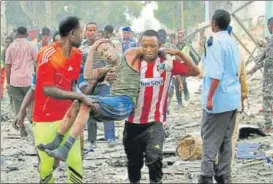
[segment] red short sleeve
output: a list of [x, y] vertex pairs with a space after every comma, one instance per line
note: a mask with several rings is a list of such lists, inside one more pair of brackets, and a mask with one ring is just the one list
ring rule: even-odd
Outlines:
[[[39, 80], [39, 82], [40, 85], [43, 86], [54, 86], [54, 69], [53, 65], [49, 62], [45, 63], [44, 63], [39, 66], [38, 67], [37, 76], [37, 80]], [[40, 80], [38, 79], [42, 79]]]
[[189, 70], [187, 66], [188, 65], [184, 65], [186, 64], [179, 62], [181, 61], [175, 60], [173, 62], [173, 66], [172, 73], [173, 75], [177, 75], [188, 76]]

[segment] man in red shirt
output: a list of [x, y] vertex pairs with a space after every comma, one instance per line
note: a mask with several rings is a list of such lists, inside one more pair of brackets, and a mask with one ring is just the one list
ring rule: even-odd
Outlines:
[[123, 138], [123, 142], [128, 161], [128, 166], [127, 166], [130, 183], [139, 183], [141, 178], [141, 169], [143, 166], [145, 156], [145, 163], [149, 170], [149, 175], [150, 183], [162, 183], [163, 174], [162, 170], [163, 148], [163, 144], [165, 137], [164, 129], [162, 123], [166, 121], [166, 111], [169, 85], [173, 75], [196, 76], [200, 73], [197, 67], [190, 58], [178, 50], [172, 49], [164, 49], [165, 54], [178, 55], [185, 63], [171, 59], [168, 55], [166, 55], [166, 59], [158, 54], [160, 46], [158, 33], [152, 30], [148, 30], [143, 33], [140, 44], [142, 51], [142, 56], [140, 59], [140, 85], [136, 103], [132, 114], [125, 123]]
[[[87, 98], [80, 93], [74, 92], [73, 83], [77, 80], [79, 76], [82, 57], [81, 51], [77, 49], [80, 45], [82, 37], [82, 30], [78, 17], [69, 17], [59, 23], [59, 29], [61, 40], [41, 49], [38, 55], [37, 61], [38, 65], [33, 116], [35, 145], [37, 146], [41, 143], [48, 143], [52, 141], [57, 133], [65, 113], [68, 111], [72, 104], [72, 100], [78, 100], [88, 105], [90, 105]], [[82, 158], [79, 138], [72, 147], [67, 163], [68, 169], [68, 178], [69, 182], [76, 183], [82, 182], [82, 176], [83, 172], [82, 165]], [[45, 153], [38, 150], [38, 154], [40, 162], [39, 168], [41, 183], [50, 183], [54, 182], [53, 174], [54, 166], [54, 159], [50, 157]], [[59, 139], [63, 139], [63, 135], [59, 135]]]

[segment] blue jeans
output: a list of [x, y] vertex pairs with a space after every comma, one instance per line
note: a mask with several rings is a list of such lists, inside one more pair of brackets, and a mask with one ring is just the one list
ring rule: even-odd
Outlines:
[[[88, 123], [88, 140], [92, 142], [93, 142], [97, 140], [97, 121], [92, 118], [89, 118]], [[107, 122], [103, 122], [104, 124], [104, 136], [105, 140], [109, 140], [110, 139], [115, 140], [115, 126], [114, 121], [111, 121]], [[103, 96], [109, 96], [110, 94], [110, 86], [109, 86], [105, 84], [98, 84], [95, 89], [92, 95]]]
[[99, 104], [99, 108], [98, 112], [95, 113], [91, 113], [90, 116], [95, 120], [99, 122], [115, 121], [119, 121], [123, 120], [128, 117], [132, 113], [133, 109], [133, 102], [130, 96], [111, 96], [107, 97], [95, 96], [90, 96], [92, 95], [88, 96], [94, 103], [98, 103]]
[[[95, 96], [90, 96], [93, 100], [98, 102], [101, 106], [102, 107], [100, 110], [101, 116], [95, 117], [90, 117], [88, 121], [88, 140], [92, 142], [96, 141], [97, 137], [97, 122], [104, 122], [104, 136], [105, 140], [115, 140], [115, 125], [113, 120], [119, 120], [118, 116], [122, 118], [123, 119], [127, 117], [122, 117], [127, 115], [126, 112], [128, 113], [127, 107], [127, 109], [121, 108], [121, 112], [117, 107], [117, 102], [115, 97], [107, 97], [110, 93], [110, 86], [103, 84], [99, 84], [95, 89], [93, 94], [91, 94]], [[106, 97], [104, 98], [99, 98], [101, 97]]]

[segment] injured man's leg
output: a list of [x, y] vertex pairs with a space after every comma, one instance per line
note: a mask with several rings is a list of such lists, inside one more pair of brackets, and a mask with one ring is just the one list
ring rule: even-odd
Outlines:
[[65, 133], [69, 130], [75, 120], [76, 117], [78, 113], [80, 107], [80, 103], [76, 100], [74, 100], [72, 105], [68, 110], [65, 115], [63, 119], [59, 130], [57, 134], [51, 143], [46, 144], [41, 144], [37, 145], [37, 148], [42, 151], [47, 150], [53, 150], [57, 148], [58, 148], [61, 143]]
[[133, 102], [130, 97], [124, 96], [117, 96], [113, 97], [89, 97], [97, 102], [94, 102], [92, 107], [87, 106], [84, 104], [80, 104], [80, 109], [74, 122], [71, 128], [70, 134], [65, 142], [62, 146], [57, 149], [52, 150], [48, 149], [43, 150], [50, 156], [63, 161], [66, 161], [69, 151], [73, 145], [75, 141], [79, 136], [86, 123], [90, 116], [101, 122], [105, 122], [105, 120], [113, 120], [113, 121], [125, 119], [130, 115], [133, 110]]

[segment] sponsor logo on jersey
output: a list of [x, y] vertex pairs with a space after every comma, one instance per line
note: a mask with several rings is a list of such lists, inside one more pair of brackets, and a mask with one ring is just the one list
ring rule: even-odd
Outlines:
[[143, 87], [158, 86], [164, 85], [163, 84], [163, 78], [142, 78], [144, 79], [140, 79], [140, 86]]

